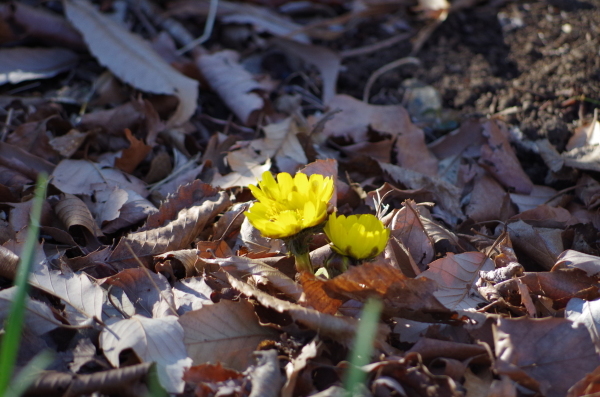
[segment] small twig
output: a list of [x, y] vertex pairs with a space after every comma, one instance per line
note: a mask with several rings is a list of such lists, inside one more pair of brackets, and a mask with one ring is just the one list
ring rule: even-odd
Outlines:
[[385, 73], [398, 67], [408, 64], [412, 64], [419, 65], [421, 64], [419, 59], [412, 57], [405, 57], [392, 62], [385, 65], [373, 72], [369, 78], [365, 86], [363, 94], [363, 102], [368, 103], [368, 100], [372, 86], [376, 80], [378, 78]]
[[207, 17], [203, 34], [199, 37], [186, 45], [177, 51], [177, 55], [182, 55], [188, 51], [199, 45], [203, 43], [209, 39], [212, 33], [213, 28], [217, 13], [219, 0], [210, 0], [209, 10]]
[[414, 35], [413, 31], [406, 33], [402, 33], [376, 43], [369, 45], [348, 50], [342, 51], [339, 54], [342, 59], [352, 57], [359, 56], [382, 50], [395, 44], [408, 39]]

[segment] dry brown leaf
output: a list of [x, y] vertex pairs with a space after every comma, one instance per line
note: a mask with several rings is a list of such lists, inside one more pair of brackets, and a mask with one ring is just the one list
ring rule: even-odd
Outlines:
[[[228, 274], [228, 280], [234, 289], [239, 291], [246, 296], [256, 298], [261, 305], [279, 312], [288, 314], [298, 323], [318, 332], [323, 336], [334, 340], [347, 346], [351, 344], [354, 339], [357, 325], [357, 320], [347, 317], [341, 317], [324, 314], [312, 309], [305, 308], [300, 305], [278, 299], [260, 290], [234, 278], [234, 277]], [[374, 339], [377, 347], [383, 350], [389, 349], [385, 340], [389, 331], [388, 327], [380, 326]]]
[[120, 319], [114, 318], [107, 320], [107, 326], [100, 334], [100, 345], [106, 357], [115, 368], [120, 366], [119, 354], [126, 349], [132, 349], [143, 362], [156, 362], [159, 383], [170, 393], [182, 393], [185, 383], [182, 379], [184, 370], [190, 366], [193, 361], [188, 356], [183, 342], [184, 332], [176, 316], [168, 316], [160, 318], [150, 318], [136, 315], [129, 319]]
[[213, 290], [209, 287], [204, 278], [196, 277], [192, 277], [176, 281], [173, 286], [173, 293], [177, 310], [179, 315], [182, 315], [186, 312], [201, 309], [203, 306], [213, 304], [211, 297]]
[[592, 396], [598, 394], [600, 391], [600, 367], [598, 367], [588, 374], [582, 379], [570, 388], [568, 392], [567, 397], [577, 397]]
[[406, 168], [384, 163], [379, 163], [381, 169], [389, 174], [394, 181], [414, 190], [419, 189], [430, 191], [433, 195], [437, 204], [441, 206], [443, 210], [447, 211], [450, 218], [449, 223], [455, 224], [458, 219], [462, 219], [464, 216], [460, 207], [461, 190], [457, 187], [437, 177], [432, 177]]
[[460, 153], [460, 154], [471, 157], [480, 153], [480, 148], [486, 141], [482, 134], [483, 128], [480, 120], [471, 118], [463, 122], [458, 129], [444, 135], [427, 146], [439, 159], [444, 159], [455, 156]]
[[115, 369], [110, 369], [95, 373], [89, 374], [78, 374], [53, 371], [41, 371], [34, 380], [32, 386], [26, 391], [33, 395], [52, 395], [58, 390], [68, 390], [75, 395], [89, 395], [95, 393], [100, 393], [108, 395], [138, 395], [146, 390], [145, 383], [153, 363], [148, 362]]
[[102, 319], [102, 308], [105, 298], [103, 289], [96, 283], [91, 281], [88, 275], [72, 273], [69, 268], [64, 268], [62, 272], [49, 269], [46, 264], [39, 264], [30, 276], [29, 281], [31, 285], [59, 298], [66, 304], [64, 309], [68, 320], [72, 324], [89, 324], [92, 318]]
[[[590, 300], [596, 299], [600, 296], [600, 292], [597, 287], [598, 279], [595, 277], [590, 277], [582, 270], [574, 268], [575, 269], [566, 269], [549, 272], [527, 272], [518, 279], [527, 286], [531, 294], [544, 296], [549, 298], [553, 301], [555, 309], [564, 308], [568, 301], [573, 298], [580, 298]], [[518, 291], [517, 279], [512, 279], [497, 285], [497, 290], [504, 296], [510, 296], [513, 292]]]
[[39, 41], [51, 46], [55, 46], [66, 47], [78, 51], [85, 50], [85, 44], [80, 34], [63, 17], [54, 13], [47, 11], [43, 8], [30, 6], [22, 2], [14, 1], [8, 1], [0, 5], [0, 19], [11, 22], [5, 25], [3, 33], [3, 41], [15, 41], [29, 38]]
[[298, 356], [294, 358], [285, 366], [286, 378], [285, 384], [281, 390], [281, 397], [293, 397], [296, 384], [301, 371], [304, 370], [311, 360], [317, 357], [317, 356], [322, 350], [314, 339], [313, 341], [303, 346]]
[[190, 208], [185, 208], [178, 212], [177, 218], [153, 229], [132, 233], [121, 239], [109, 258], [109, 262], [124, 268], [138, 267], [141, 261], [146, 267], [152, 265], [152, 256], [162, 254], [166, 252], [187, 248], [206, 226], [210, 222], [230, 205], [230, 200], [227, 194], [221, 192], [202, 201], [200, 205], [196, 205]]
[[466, 215], [476, 222], [482, 222], [492, 220], [498, 220], [503, 221], [509, 216], [514, 214], [514, 211], [508, 212], [510, 201], [509, 197], [504, 188], [494, 179], [487, 175], [482, 175], [475, 180], [469, 203], [465, 208]]
[[335, 52], [325, 47], [312, 45], [308, 43], [304, 44], [297, 41], [294, 41], [283, 38], [276, 38], [272, 41], [290, 57], [299, 57], [303, 61], [316, 67], [319, 71], [322, 81], [322, 100], [324, 104], [329, 104], [336, 94], [337, 77], [341, 67], [341, 57]]
[[204, 364], [193, 366], [186, 370], [183, 378], [186, 382], [191, 383], [216, 382], [220, 382], [232, 379], [241, 379], [245, 376], [240, 372], [225, 368], [224, 368], [219, 361], [216, 365], [210, 364]]
[[572, 219], [570, 212], [564, 208], [560, 207], [554, 207], [544, 204], [542, 204], [532, 209], [524, 211], [510, 218], [510, 220], [515, 220], [519, 219], [534, 227], [551, 228], [565, 228]]
[[203, 363], [220, 363], [232, 369], [243, 370], [247, 368], [252, 353], [260, 342], [266, 339], [272, 339], [277, 337], [277, 333], [272, 329], [261, 326], [251, 304], [246, 301], [235, 302], [223, 300], [221, 302], [211, 305], [207, 305], [197, 310], [187, 312], [180, 317], [179, 321], [184, 331], [184, 341], [188, 354], [196, 365]]
[[493, 325], [495, 349], [497, 358], [494, 368], [500, 374], [507, 375], [521, 385], [550, 397], [557, 397], [566, 395], [568, 389], [590, 372], [600, 365], [600, 358], [595, 350], [587, 328], [582, 324], [574, 323], [566, 319], [558, 318], [531, 319], [526, 318], [519, 319], [499, 319], [497, 325]]
[[0, 142], [0, 165], [17, 172], [30, 179], [31, 180], [36, 180], [38, 173], [43, 172], [51, 175], [57, 166], [16, 146], [4, 142]]
[[254, 91], [264, 91], [264, 87], [258, 82], [254, 78], [239, 62], [239, 54], [232, 50], [224, 50], [213, 54], [203, 54], [196, 59], [197, 64], [208, 83], [213, 90], [217, 92], [233, 113], [246, 125], [256, 125], [258, 114], [265, 105], [264, 100]]
[[572, 167], [577, 169], [598, 172], [600, 171], [600, 145], [587, 145], [582, 147], [573, 149], [569, 151], [561, 153], [561, 156], [564, 160], [564, 164], [569, 167]]
[[65, 193], [76, 195], [88, 195], [95, 190], [101, 190], [103, 184], [107, 189], [116, 187], [127, 190], [131, 190], [143, 197], [148, 195], [144, 182], [131, 175], [126, 175], [122, 171], [118, 170], [85, 160], [62, 160], [51, 173], [51, 183], [60, 190]]
[[575, 129], [566, 146], [567, 151], [571, 150], [575, 148], [582, 147], [588, 145], [596, 145], [600, 143], [600, 123], [598, 120], [598, 114], [596, 109], [594, 112], [594, 116], [591, 122], [579, 126]]
[[325, 289], [325, 281], [307, 272], [301, 272], [299, 275], [299, 281], [305, 294], [302, 301], [299, 303], [310, 306], [318, 311], [326, 314], [335, 315], [340, 307], [346, 299], [341, 299], [328, 295]]
[[257, 359], [257, 364], [250, 372], [250, 378], [252, 381], [252, 390], [248, 397], [279, 397], [281, 393], [281, 388], [284, 384], [285, 380], [281, 373], [278, 357], [278, 352], [275, 348], [263, 351], [259, 351], [254, 354]]
[[87, 132], [83, 133], [75, 129], [71, 129], [67, 134], [50, 139], [49, 143], [53, 149], [59, 153], [65, 158], [69, 158], [74, 155], [79, 148], [84, 142], [87, 138], [89, 134]]
[[494, 269], [494, 264], [485, 254], [478, 252], [466, 252], [468, 253], [457, 254], [447, 253], [446, 257], [437, 260], [431, 263], [429, 269], [420, 274], [418, 277], [425, 277], [435, 281], [438, 285], [438, 290], [432, 294], [448, 309], [455, 310], [461, 309], [464, 310], [475, 309], [477, 305], [486, 302], [477, 291], [475, 284], [479, 278], [479, 271], [489, 271]]
[[[54, 318], [54, 314], [48, 305], [30, 298], [26, 296], [26, 301], [24, 321], [25, 329], [38, 336], [42, 335], [57, 328], [62, 324]], [[11, 307], [14, 303], [14, 299], [18, 288], [14, 286], [0, 291], [0, 321], [4, 323], [7, 321]]]
[[277, 269], [264, 263], [259, 260], [236, 256], [231, 256], [226, 258], [205, 259], [204, 261], [208, 263], [213, 263], [217, 264], [224, 270], [235, 277], [241, 279], [253, 278], [256, 284], [264, 284], [269, 283], [286, 295], [298, 301], [303, 292], [301, 287], [294, 280], [287, 276]]
[[420, 278], [414, 279], [405, 277], [400, 270], [387, 264], [374, 262], [353, 267], [335, 278], [324, 282], [324, 290], [341, 295], [347, 298], [363, 301], [372, 296], [380, 297], [384, 304], [383, 313], [393, 317], [401, 317], [421, 321], [433, 321], [451, 318], [452, 312], [436, 299], [435, 294], [436, 285], [434, 281], [426, 278]]
[[182, 249], [180, 250], [172, 251], [162, 254], [154, 256], [154, 268], [156, 272], [165, 273], [170, 280], [175, 280], [196, 275], [198, 271], [200, 262], [197, 249]]
[[18, 263], [19, 263], [20, 259], [16, 254], [9, 249], [3, 246], [0, 246], [0, 276], [10, 280], [14, 280], [16, 276]]
[[157, 213], [158, 209], [149, 201], [132, 190], [124, 190], [116, 187], [108, 188], [105, 186], [101, 186], [101, 190], [93, 191], [94, 202], [88, 201], [87, 205], [90, 207], [95, 216], [97, 223], [101, 226], [103, 233], [113, 233], [123, 228], [134, 225], [151, 215]]
[[397, 211], [392, 220], [388, 226], [391, 230], [391, 235], [401, 241], [403, 245], [409, 252], [414, 262], [421, 270], [425, 270], [426, 266], [433, 260], [434, 252], [434, 241], [425, 230], [419, 210], [415, 202], [409, 199], [404, 202], [404, 207]]
[[513, 190], [518, 193], [529, 194], [533, 188], [533, 184], [522, 168], [513, 149], [510, 145], [507, 126], [503, 123], [497, 120], [490, 120], [483, 124], [483, 134], [487, 139], [487, 143], [481, 147], [481, 156], [479, 163], [501, 183], [506, 187]]
[[531, 193], [527, 194], [510, 193], [511, 200], [518, 208], [519, 212], [523, 212], [527, 210], [532, 209], [540, 205], [545, 204], [549, 204], [549, 200], [553, 197], [556, 197], [557, 191], [551, 187], [536, 185], [534, 185]]
[[343, 136], [352, 139], [355, 143], [369, 141], [369, 128], [379, 133], [396, 138], [395, 148], [397, 152], [397, 161], [400, 166], [429, 175], [437, 175], [438, 161], [425, 146], [424, 132], [413, 124], [407, 111], [401, 105], [393, 105], [381, 106], [368, 104], [346, 95], [337, 95], [327, 104], [331, 110], [341, 109], [342, 111], [325, 124], [322, 134], [327, 137], [332, 136]]
[[130, 144], [130, 147], [122, 151], [120, 157], [115, 160], [115, 167], [127, 173], [132, 173], [145, 158], [152, 148], [134, 136], [129, 129], [125, 129], [125, 135]]
[[299, 167], [307, 163], [308, 161], [303, 148], [298, 140], [297, 135], [299, 129], [296, 122], [290, 117], [276, 123], [270, 124], [262, 128], [265, 134], [265, 138], [253, 140], [250, 145], [254, 150], [261, 152], [262, 155], [275, 160], [280, 171], [294, 174]]
[[169, 196], [168, 199], [161, 203], [160, 207], [158, 212], [149, 216], [144, 226], [137, 231], [143, 231], [150, 230], [164, 226], [169, 222], [176, 219], [179, 213], [182, 209], [189, 208], [202, 203], [205, 201], [215, 197], [219, 194], [219, 190], [199, 180], [195, 180], [192, 182], [178, 187], [176, 191]]
[[484, 360], [489, 362], [488, 351], [484, 345], [476, 344], [456, 343], [458, 342], [440, 340], [423, 337], [422, 336], [408, 352], [419, 353], [424, 361], [427, 362], [438, 357], [451, 358], [462, 361], [478, 356], [485, 356]]
[[137, 35], [130, 32], [121, 24], [99, 12], [88, 2], [84, 0], [64, 0], [66, 18], [82, 33], [90, 51], [97, 59], [99, 63], [110, 69], [113, 74], [122, 80], [143, 91], [158, 94], [175, 95], [180, 100], [176, 111], [168, 121], [168, 126], [174, 126], [182, 124], [189, 120], [197, 108], [198, 90], [198, 82], [182, 75], [159, 56], [146, 41]]
[[247, 186], [250, 184], [255, 184], [262, 179], [262, 174], [271, 168], [271, 163], [270, 159], [261, 154], [257, 154], [251, 147], [229, 152], [226, 157], [227, 161], [233, 172], [222, 176], [218, 175], [212, 180], [212, 185], [223, 188], [223, 189], [236, 186]]
[[567, 250], [560, 254], [555, 265], [551, 270], [555, 271], [568, 268], [577, 268], [585, 271], [590, 276], [597, 276], [600, 272], [600, 259], [598, 256], [586, 254], [573, 250]]
[[[305, 33], [296, 33], [302, 30], [303, 26], [298, 24], [267, 7], [246, 3], [242, 3], [220, 0], [218, 4], [217, 14], [221, 22], [225, 24], [251, 24], [256, 32], [267, 32], [279, 37], [290, 37], [299, 42], [309, 43], [310, 40]], [[183, 0], [170, 3], [168, 15], [174, 15], [187, 18], [192, 15], [208, 16], [210, 1], [189, 1]]]
[[84, 202], [73, 194], [64, 193], [61, 197], [60, 201], [55, 206], [56, 215], [68, 229], [77, 226], [84, 228], [95, 237], [101, 237], [103, 234], [98, 227], [90, 211]]
[[554, 265], [558, 257], [564, 250], [562, 239], [562, 231], [558, 229], [540, 228], [536, 228], [528, 224], [521, 220], [508, 224], [508, 229], [510, 237], [513, 242], [514, 246], [524, 252], [547, 270], [551, 269]]
[[122, 137], [125, 129], [134, 129], [144, 121], [145, 115], [137, 105], [132, 101], [106, 110], [99, 110], [83, 115], [78, 128], [85, 130], [91, 130], [99, 128], [104, 131], [109, 135]]
[[[105, 279], [103, 283], [122, 289], [134, 306], [135, 313], [147, 317], [158, 318], [176, 314], [173, 293], [169, 284], [165, 277], [160, 274], [155, 273], [142, 268], [126, 269], [113, 276]], [[114, 294], [114, 290], [111, 290], [111, 294]]]
[[577, 298], [572, 298], [568, 303], [565, 309], [565, 318], [575, 322], [583, 323], [588, 328], [593, 342], [596, 347], [596, 351], [600, 352], [600, 300], [587, 301]]
[[18, 47], [16, 48], [4, 48], [0, 49], [0, 85], [8, 83], [15, 84], [19, 83], [23, 81], [53, 77], [59, 73], [69, 70], [78, 62], [78, 58], [77, 54], [69, 50], [62, 48], [32, 48]]

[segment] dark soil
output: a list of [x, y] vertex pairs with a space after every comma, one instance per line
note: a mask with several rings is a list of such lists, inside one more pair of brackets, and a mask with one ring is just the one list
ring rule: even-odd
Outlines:
[[[389, 72], [379, 78], [371, 91], [370, 103], [399, 103], [403, 95], [401, 83], [404, 79], [414, 77], [436, 88], [442, 96], [444, 108], [454, 110], [460, 119], [470, 115], [489, 115], [514, 107], [513, 112], [505, 116], [507, 122], [518, 127], [530, 139], [546, 137], [562, 151], [579, 118], [580, 111], [585, 117], [591, 117], [594, 108], [600, 105], [600, 59], [599, 54], [600, 6], [598, 2], [572, 0], [505, 3], [500, 9], [487, 4], [454, 12], [439, 26], [415, 55], [421, 62], [421, 66], [407, 65]], [[389, 62], [410, 55], [411, 44], [405, 41], [392, 49], [382, 50], [372, 55], [349, 59], [343, 63], [346, 67], [339, 80], [339, 91], [361, 98], [365, 82], [373, 71]], [[360, 29], [366, 37], [363, 46], [375, 40], [370, 34], [380, 25], [371, 20], [367, 29]]]

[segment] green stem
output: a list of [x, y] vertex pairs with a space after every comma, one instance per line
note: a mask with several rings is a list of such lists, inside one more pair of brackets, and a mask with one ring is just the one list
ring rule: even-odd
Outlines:
[[295, 254], [295, 258], [296, 270], [299, 272], [304, 271], [308, 272], [313, 273], [313, 269], [310, 257], [309, 252], [304, 253], [300, 254]]
[[27, 293], [29, 287], [28, 280], [29, 274], [34, 260], [35, 246], [38, 241], [39, 222], [41, 217], [42, 207], [45, 197], [47, 177], [45, 174], [41, 173], [38, 178], [35, 190], [31, 213], [30, 223], [26, 240], [21, 255], [15, 280], [15, 284], [17, 291], [13, 299], [7, 320], [4, 325], [5, 330], [0, 347], [0, 395], [4, 396], [7, 389], [13, 373], [21, 338], [21, 333], [24, 319]]
[[307, 229], [287, 240], [285, 242], [289, 252], [295, 257], [296, 271], [300, 272], [304, 271], [313, 274], [313, 269], [309, 253], [309, 245], [312, 238], [312, 230]]

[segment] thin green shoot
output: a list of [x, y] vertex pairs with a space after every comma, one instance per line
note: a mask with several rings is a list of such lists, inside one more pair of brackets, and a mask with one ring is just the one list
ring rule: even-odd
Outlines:
[[54, 354], [49, 350], [44, 350], [38, 354], [24, 367], [10, 384], [3, 396], [6, 397], [18, 397], [24, 395], [29, 386], [34, 382], [39, 374], [47, 367], [51, 364], [54, 358]]
[[367, 374], [363, 371], [361, 367], [370, 363], [374, 340], [378, 327], [380, 314], [383, 307], [382, 302], [377, 299], [371, 298], [366, 301], [361, 314], [360, 321], [352, 350], [349, 359], [350, 365], [344, 377], [344, 388], [349, 396], [359, 395], [358, 386], [364, 384]]
[[26, 241], [21, 256], [18, 267], [15, 283], [17, 290], [13, 300], [7, 320], [5, 324], [5, 330], [0, 347], [0, 387], [0, 396], [4, 396], [6, 392], [13, 374], [15, 364], [20, 343], [25, 311], [26, 298], [29, 287], [28, 278], [34, 257], [35, 247], [37, 243], [42, 207], [45, 198], [47, 181], [47, 176], [41, 172], [38, 178], [35, 190], [32, 207], [30, 224]]

